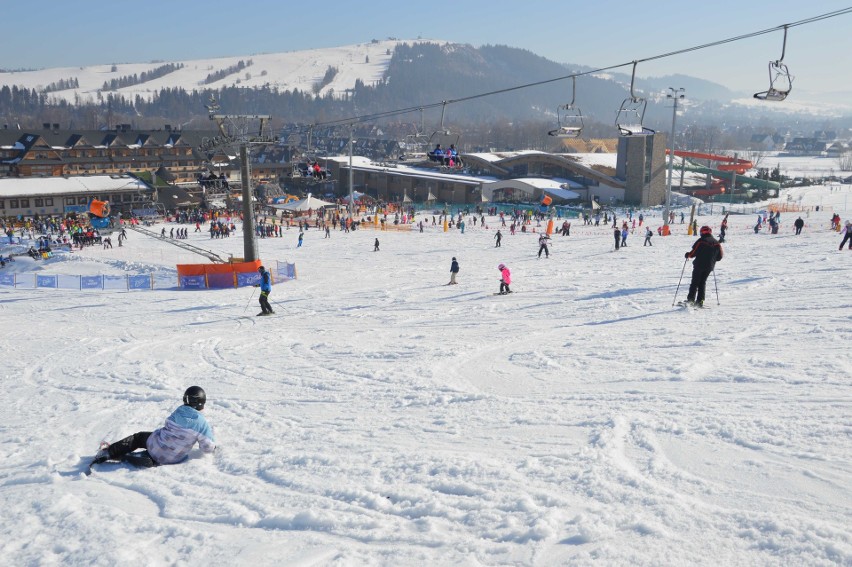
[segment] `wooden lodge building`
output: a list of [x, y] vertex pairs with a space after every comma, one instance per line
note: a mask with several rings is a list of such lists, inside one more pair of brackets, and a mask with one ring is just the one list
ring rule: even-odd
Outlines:
[[113, 130], [60, 130], [57, 124], [45, 124], [42, 130], [27, 131], [6, 129], [0, 130], [0, 177], [46, 177], [88, 175], [119, 175], [131, 172], [158, 170], [162, 167], [169, 171], [176, 181], [195, 181], [197, 174], [207, 168], [208, 156], [197, 150], [204, 138], [215, 136], [216, 132], [172, 130], [168, 125], [164, 130], [132, 130], [125, 125]]

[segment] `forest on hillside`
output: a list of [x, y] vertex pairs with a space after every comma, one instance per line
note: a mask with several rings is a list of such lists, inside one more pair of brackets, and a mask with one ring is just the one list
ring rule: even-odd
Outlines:
[[[166, 124], [185, 129], [203, 129], [209, 127], [205, 105], [214, 96], [223, 112], [230, 114], [272, 114], [274, 127], [288, 123], [314, 124], [385, 112], [391, 109], [412, 109], [409, 113], [372, 120], [386, 137], [401, 138], [415, 134], [428, 135], [441, 127], [443, 109], [443, 125], [463, 132], [462, 147], [509, 149], [527, 148], [548, 150], [559, 146], [556, 140], [545, 134], [555, 126], [557, 107], [572, 100], [571, 80], [552, 80], [586, 69], [559, 64], [522, 49], [490, 45], [477, 48], [455, 44], [414, 43], [397, 45], [383, 79], [368, 86], [359, 80], [345, 93], [314, 94], [318, 91], [279, 90], [268, 85], [252, 89], [233, 86], [213, 89], [162, 88], [150, 97], [127, 97], [107, 86], [92, 103], [62, 101], [50, 96], [50, 92], [7, 86], [0, 87], [0, 123], [8, 128], [35, 128], [48, 121], [64, 128], [98, 129], [127, 123], [136, 128], [161, 128]], [[735, 112], [723, 102], [694, 100], [687, 114], [681, 119], [679, 136], [690, 148], [745, 147], [753, 133], [772, 134], [781, 128], [750, 111]], [[614, 119], [618, 108], [627, 94], [628, 77], [616, 77], [619, 81], [584, 75], [577, 79], [576, 102], [584, 115], [584, 138], [615, 137]], [[666, 132], [671, 119], [670, 106], [650, 101], [645, 121], [650, 127]], [[825, 118], [797, 117], [798, 125], [813, 130], [826, 128]], [[438, 105], [421, 112], [417, 110], [420, 105]], [[514, 87], [540, 82], [544, 84], [520, 89]], [[441, 101], [451, 102], [441, 109]], [[337, 71], [331, 67], [326, 75]]]

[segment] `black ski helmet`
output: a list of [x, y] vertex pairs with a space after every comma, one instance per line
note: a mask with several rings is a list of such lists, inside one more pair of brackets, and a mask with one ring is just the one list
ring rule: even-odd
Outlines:
[[203, 410], [206, 402], [206, 392], [199, 386], [192, 386], [186, 390], [183, 397], [183, 403], [197, 410]]
[[263, 265], [262, 265], [258, 267], [258, 272], [262, 273], [265, 269]]

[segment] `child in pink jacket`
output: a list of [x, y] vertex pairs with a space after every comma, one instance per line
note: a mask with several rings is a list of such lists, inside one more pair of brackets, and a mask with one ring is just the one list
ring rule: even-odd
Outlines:
[[500, 288], [500, 294], [504, 295], [510, 293], [512, 293], [509, 287], [511, 280], [511, 275], [509, 269], [505, 265], [501, 263], [498, 267], [501, 273]]

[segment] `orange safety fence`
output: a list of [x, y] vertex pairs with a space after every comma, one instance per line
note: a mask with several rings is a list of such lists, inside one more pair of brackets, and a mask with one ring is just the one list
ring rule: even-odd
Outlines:
[[263, 264], [259, 259], [251, 262], [241, 262], [225, 264], [181, 264], [177, 265], [179, 287], [192, 287], [221, 288], [238, 287], [246, 285], [253, 285], [258, 278], [258, 268]]

